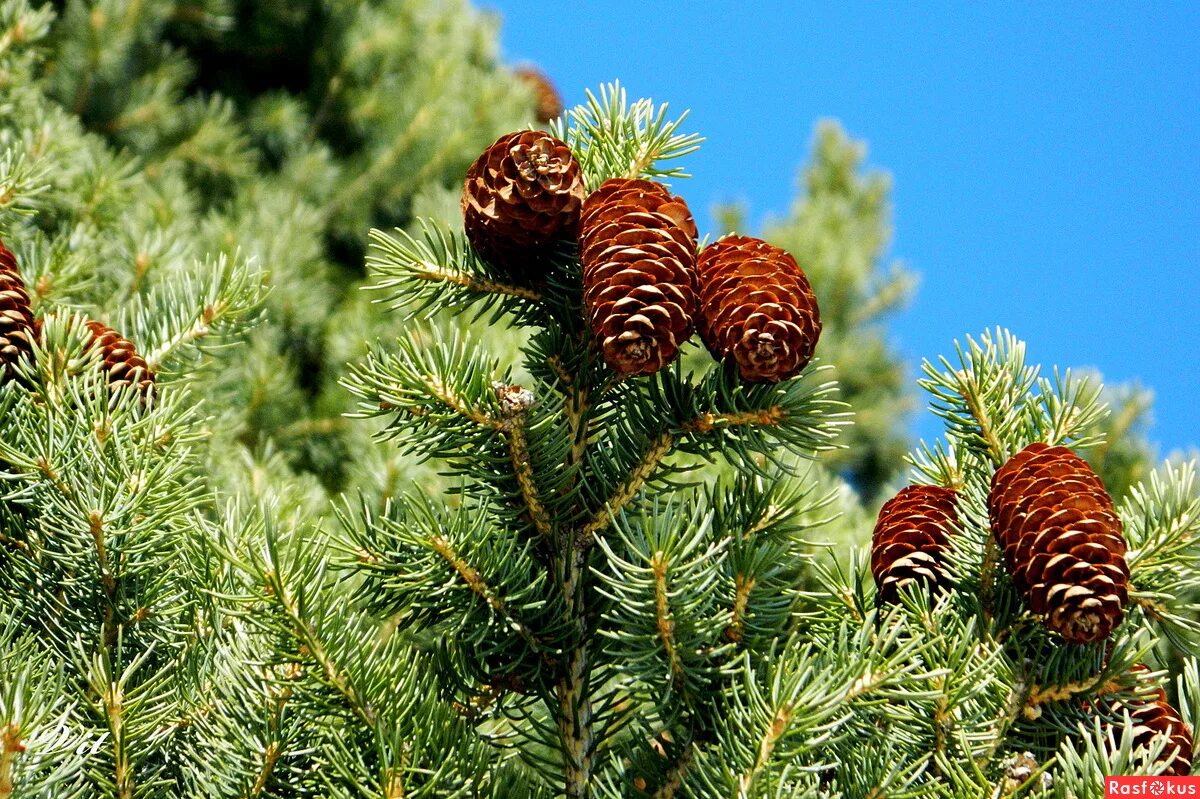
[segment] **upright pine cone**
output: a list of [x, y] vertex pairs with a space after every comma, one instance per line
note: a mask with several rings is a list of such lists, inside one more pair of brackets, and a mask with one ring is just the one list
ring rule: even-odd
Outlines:
[[933, 591], [942, 588], [946, 582], [944, 556], [956, 518], [956, 495], [952, 489], [934, 485], [912, 485], [904, 488], [881, 508], [872, 537], [871, 570], [878, 589], [880, 603], [895, 603], [901, 587], [916, 582], [926, 583]]
[[92, 347], [97, 348], [102, 356], [104, 369], [108, 376], [110, 386], [115, 389], [127, 385], [135, 385], [138, 392], [147, 397], [154, 393], [155, 377], [147, 363], [137, 352], [134, 344], [111, 328], [97, 321], [88, 320], [86, 326], [93, 336]]
[[465, 179], [461, 204], [467, 238], [481, 256], [516, 277], [529, 277], [532, 265], [559, 240], [572, 237], [576, 232], [581, 206], [586, 192], [580, 167], [565, 143], [541, 131], [526, 130], [504, 135], [484, 151], [469, 169]]
[[654, 373], [677, 357], [680, 346], [691, 336], [697, 305], [695, 264], [697, 229], [686, 203], [657, 182], [635, 179], [610, 179], [585, 199], [580, 222], [580, 258], [583, 272], [584, 302], [588, 319], [607, 364], [617, 372], [629, 375]]
[[32, 351], [32, 342], [36, 333], [36, 324], [31, 309], [29, 296], [19, 272], [15, 256], [0, 241], [0, 381], [10, 379], [13, 366], [22, 355]]
[[1071, 643], [1089, 643], [1106, 638], [1121, 621], [1128, 596], [1129, 571], [1125, 559], [1126, 545], [1122, 535], [1122, 524], [1100, 479], [1085, 461], [1065, 447], [1034, 443], [1023, 449], [994, 474], [988, 501], [991, 527], [1003, 551], [1005, 563], [1015, 585], [1035, 613], [1043, 616], [1047, 626]]
[[[1163, 774], [1171, 776], [1185, 776], [1190, 773], [1193, 757], [1193, 739], [1191, 731], [1174, 708], [1169, 703], [1165, 692], [1160, 686], [1151, 696], [1132, 700], [1111, 702], [1110, 709], [1119, 717], [1127, 711], [1133, 724], [1133, 749], [1149, 746], [1157, 735], [1166, 735], [1170, 739], [1160, 756], [1163, 762], [1170, 763]], [[1145, 671], [1145, 666], [1138, 666], [1137, 671]]]
[[715, 359], [734, 358], [742, 379], [753, 382], [778, 382], [798, 374], [811, 360], [822, 329], [816, 297], [803, 271], [790, 254], [759, 239], [741, 236], [726, 236], [703, 250], [697, 264], [700, 280], [700, 317], [698, 324], [703, 341]]
[[558, 90], [550, 79], [543, 71], [531, 65], [516, 68], [515, 74], [518, 79], [532, 90], [536, 103], [536, 118], [543, 123], [548, 123], [561, 115], [563, 111], [563, 102]]

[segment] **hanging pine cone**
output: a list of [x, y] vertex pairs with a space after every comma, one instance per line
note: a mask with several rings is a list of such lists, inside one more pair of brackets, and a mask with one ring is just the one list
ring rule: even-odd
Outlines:
[[607, 364], [617, 372], [630, 375], [654, 373], [677, 357], [680, 346], [691, 336], [697, 304], [695, 265], [697, 229], [686, 203], [657, 182], [635, 179], [611, 179], [586, 198], [580, 220], [580, 258], [583, 272], [584, 302], [589, 323]]
[[[1127, 711], [1133, 724], [1133, 749], [1149, 746], [1158, 735], [1167, 735], [1169, 740], [1160, 756], [1161, 762], [1170, 763], [1163, 773], [1170, 776], [1185, 776], [1190, 774], [1193, 756], [1193, 738], [1190, 730], [1174, 707], [1169, 704], [1165, 691], [1160, 686], [1149, 697], [1110, 702], [1110, 711], [1119, 718]], [[1147, 671], [1146, 667], [1138, 665], [1134, 670]]]
[[139, 393], [147, 397], [154, 394], [155, 375], [146, 362], [138, 353], [134, 344], [111, 328], [97, 321], [90, 320], [86, 322], [87, 329], [92, 333], [93, 339], [91, 346], [98, 349], [103, 359], [103, 367], [108, 376], [110, 386], [115, 389], [129, 385], [134, 385]]
[[528, 65], [516, 68], [515, 76], [532, 90], [536, 103], [536, 118], [543, 124], [548, 123], [560, 116], [563, 111], [563, 102], [558, 90], [550, 79], [543, 71], [532, 65]]
[[482, 257], [516, 277], [528, 277], [533, 270], [532, 266], [560, 240], [572, 237], [576, 233], [581, 205], [586, 192], [580, 167], [565, 143], [544, 132], [528, 130], [504, 135], [482, 153], [466, 173], [461, 204], [467, 238]]
[[1161, 757], [1170, 764], [1164, 773], [1175, 776], [1185, 776], [1190, 774], [1193, 756], [1193, 740], [1191, 732], [1178, 713], [1166, 700], [1165, 692], [1160, 689], [1158, 698], [1130, 708], [1130, 716], [1135, 726], [1134, 748], [1148, 746], [1157, 735], [1169, 735], [1169, 741]]
[[1125, 560], [1126, 545], [1122, 535], [1122, 524], [1101, 481], [1086, 462], [1065, 447], [1034, 443], [1022, 450], [994, 474], [988, 501], [991, 527], [1003, 551], [1005, 563], [1015, 585], [1035, 613], [1043, 616], [1047, 626], [1071, 643], [1087, 643], [1107, 638], [1121, 620], [1128, 597], [1129, 570]]
[[30, 306], [30, 298], [19, 271], [15, 256], [0, 241], [0, 382], [9, 379], [13, 373], [12, 368], [21, 356], [30, 354], [37, 327]]
[[752, 382], [778, 382], [798, 374], [811, 360], [821, 332], [821, 324], [816, 297], [803, 271], [790, 254], [759, 239], [741, 236], [728, 236], [703, 249], [697, 262], [700, 284], [700, 317], [698, 325], [702, 339], [715, 359], [735, 359], [742, 379]]
[[933, 590], [938, 590], [946, 584], [944, 557], [955, 522], [956, 514], [955, 504], [956, 496], [954, 490], [934, 485], [916, 485], [906, 487], [882, 506], [872, 537], [871, 569], [878, 591], [880, 603], [894, 603], [901, 588], [915, 582], [925, 583]]

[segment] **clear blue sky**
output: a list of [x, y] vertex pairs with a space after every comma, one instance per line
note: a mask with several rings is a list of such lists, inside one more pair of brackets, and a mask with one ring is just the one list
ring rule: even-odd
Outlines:
[[[501, 39], [505, 58], [538, 62], [556, 80], [570, 105], [580, 101], [584, 89], [617, 78], [633, 93], [691, 110], [690, 125], [708, 140], [686, 164], [695, 177], [678, 185], [707, 228], [714, 203], [737, 198], [748, 202], [754, 223], [788, 208], [816, 120], [834, 117], [870, 146], [869, 164], [888, 170], [894, 180], [895, 232], [892, 254], [923, 276], [917, 300], [889, 324], [894, 342], [913, 361], [950, 352], [953, 339], [1003, 324], [1028, 341], [1031, 360], [1049, 365], [1098, 367], [1111, 382], [1138, 379], [1157, 393], [1153, 438], [1168, 450], [1200, 443], [1200, 38], [1200, 4], [1004, 4], [940, 3], [878, 4], [574, 2], [550, 5], [536, 0], [478, 0], [503, 16]], [[924, 417], [917, 428], [926, 438], [938, 428]]]

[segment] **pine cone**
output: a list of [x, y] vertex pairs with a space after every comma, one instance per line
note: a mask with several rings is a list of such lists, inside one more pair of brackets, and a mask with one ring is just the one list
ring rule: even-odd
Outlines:
[[[1170, 740], [1161, 754], [1162, 761], [1170, 763], [1164, 774], [1171, 776], [1185, 776], [1190, 774], [1193, 756], [1193, 740], [1192, 733], [1179, 714], [1169, 703], [1164, 690], [1159, 686], [1151, 696], [1131, 700], [1110, 702], [1110, 710], [1119, 718], [1127, 711], [1133, 724], [1133, 749], [1148, 747], [1157, 735], [1168, 735]], [[1135, 667], [1135, 671], [1147, 671], [1146, 667], [1139, 665]]]
[[1100, 479], [1085, 461], [1066, 448], [1034, 443], [1022, 450], [993, 475], [988, 502], [991, 527], [1003, 551], [1005, 563], [1015, 585], [1035, 613], [1043, 616], [1047, 626], [1071, 643], [1089, 643], [1106, 638], [1121, 621], [1128, 596], [1129, 571], [1125, 559], [1126, 545], [1122, 535], [1122, 524]]
[[536, 118], [543, 123], [548, 123], [560, 116], [563, 111], [563, 102], [558, 90], [550, 79], [543, 71], [531, 65], [516, 68], [515, 74], [518, 79], [532, 90], [536, 101]]
[[15, 256], [0, 241], [0, 382], [11, 378], [13, 366], [21, 356], [30, 354], [37, 327], [30, 306], [30, 298], [19, 271]]
[[85, 324], [93, 336], [92, 347], [98, 348], [102, 356], [104, 369], [107, 372], [110, 386], [115, 389], [129, 385], [135, 385], [138, 392], [146, 398], [154, 394], [155, 376], [145, 360], [137, 352], [134, 344], [111, 328], [99, 322], [90, 320]]
[[944, 566], [944, 554], [949, 545], [949, 537], [956, 520], [955, 491], [935, 485], [915, 485], [904, 488], [881, 508], [872, 537], [871, 570], [878, 588], [879, 602], [894, 603], [902, 587], [914, 582], [924, 582], [935, 592], [945, 586], [947, 579]]
[[467, 238], [482, 257], [516, 277], [529, 276], [531, 264], [545, 255], [557, 241], [573, 237], [577, 228], [580, 210], [586, 192], [580, 167], [565, 143], [543, 132], [528, 130], [504, 135], [482, 153], [466, 173], [461, 204]]
[[608, 366], [622, 374], [651, 374], [676, 358], [680, 347], [692, 334], [697, 301], [695, 265], [697, 228], [685, 202], [654, 181], [631, 179], [609, 179], [585, 200], [580, 222], [580, 257], [583, 273], [584, 303], [588, 319]]
[[811, 360], [821, 332], [821, 324], [816, 297], [803, 271], [790, 254], [759, 239], [741, 236], [728, 236], [707, 247], [700, 254], [697, 265], [700, 278], [700, 317], [698, 324], [702, 339], [715, 359], [735, 359], [742, 379], [753, 382], [778, 382], [798, 374]]

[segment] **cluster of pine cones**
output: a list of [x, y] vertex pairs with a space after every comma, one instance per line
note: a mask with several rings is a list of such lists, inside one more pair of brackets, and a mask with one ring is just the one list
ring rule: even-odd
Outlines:
[[467, 172], [462, 198], [465, 234], [478, 254], [517, 283], [537, 284], [550, 254], [565, 241], [578, 243], [583, 279], [584, 311], [599, 351], [612, 370], [624, 375], [654, 374], [676, 358], [682, 345], [697, 330], [714, 359], [734, 361], [744, 381], [778, 382], [799, 374], [812, 358], [822, 329], [816, 298], [804, 272], [790, 254], [759, 239], [729, 235], [698, 252], [696, 223], [685, 201], [654, 180], [617, 178], [606, 181], [589, 194], [579, 165], [566, 143], [543, 131], [527, 130], [504, 135], [481, 154]]
[[[0, 383], [12, 379], [15, 374], [14, 368], [18, 360], [32, 355], [34, 342], [41, 336], [41, 321], [35, 318], [31, 308], [30, 297], [20, 274], [15, 255], [0, 241]], [[155, 377], [145, 360], [139, 355], [134, 344], [111, 328], [97, 321], [89, 320], [85, 324], [92, 337], [90, 346], [98, 352], [110, 386], [114, 389], [133, 384], [143, 397], [149, 397], [154, 391]]]
[[[989, 524], [1015, 589], [1046, 627], [1074, 645], [1106, 640], [1122, 620], [1129, 593], [1129, 573], [1122, 523], [1103, 484], [1087, 462], [1067, 448], [1038, 442], [1025, 447], [993, 474], [988, 498]], [[957, 523], [956, 491], [938, 485], [916, 485], [906, 487], [882, 506], [872, 537], [871, 568], [881, 604], [895, 602], [902, 587], [921, 583], [934, 592], [948, 589], [947, 555]], [[1168, 772], [1182, 775], [1190, 772], [1193, 745], [1190, 731], [1160, 689], [1154, 698], [1112, 706], [1129, 712], [1136, 728], [1135, 747], [1147, 745], [1159, 733], [1171, 737], [1165, 755], [1174, 757]]]

